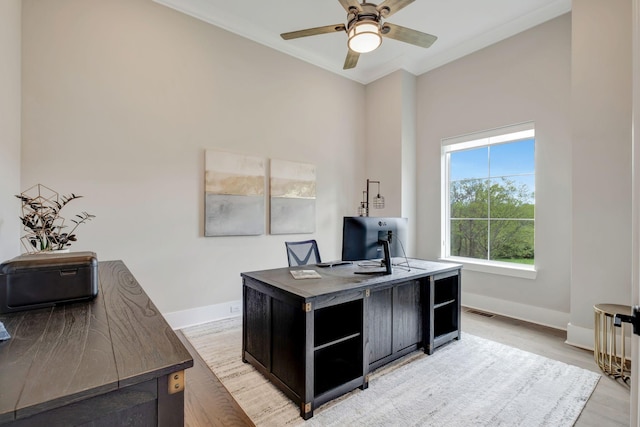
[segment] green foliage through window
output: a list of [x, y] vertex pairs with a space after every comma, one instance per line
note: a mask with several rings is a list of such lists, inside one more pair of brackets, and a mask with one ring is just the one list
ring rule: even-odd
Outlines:
[[535, 200], [534, 139], [529, 138], [516, 141], [470, 148], [468, 143], [460, 151], [453, 145], [446, 150], [449, 207], [448, 216], [448, 255], [488, 260], [526, 264], [534, 264]]

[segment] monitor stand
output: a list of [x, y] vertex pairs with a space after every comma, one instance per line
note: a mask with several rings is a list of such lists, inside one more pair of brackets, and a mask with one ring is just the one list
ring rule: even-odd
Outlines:
[[392, 275], [392, 262], [390, 254], [390, 245], [388, 240], [379, 240], [378, 243], [383, 245], [384, 252], [384, 256], [383, 263], [385, 266], [385, 270], [365, 271], [357, 271], [353, 274], [377, 275]]

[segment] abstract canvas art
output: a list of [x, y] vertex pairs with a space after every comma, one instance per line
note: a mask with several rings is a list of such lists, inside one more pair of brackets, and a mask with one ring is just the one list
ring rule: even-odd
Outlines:
[[270, 163], [270, 234], [314, 233], [315, 229], [316, 172], [316, 165], [282, 160], [272, 159]]
[[264, 233], [265, 227], [265, 159], [257, 157], [214, 150], [207, 150], [205, 156], [205, 236], [223, 236], [260, 235]]

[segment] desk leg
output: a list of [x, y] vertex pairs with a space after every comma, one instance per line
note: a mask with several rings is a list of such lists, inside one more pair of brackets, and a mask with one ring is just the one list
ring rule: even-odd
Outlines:
[[313, 412], [312, 405], [314, 405], [310, 402], [308, 403], [304, 403], [301, 405], [301, 409], [300, 416], [305, 420], [307, 420], [313, 417]]
[[358, 387], [362, 390], [364, 390], [368, 389], [369, 383], [369, 376], [367, 373], [364, 378], [363, 385], [360, 387]]
[[245, 352], [247, 348], [246, 336], [247, 334], [246, 327], [247, 329], [247, 313], [248, 309], [247, 300], [247, 288], [244, 284], [244, 278], [243, 281], [243, 294], [242, 301], [243, 305], [242, 310], [242, 356], [241, 358], [243, 363], [247, 363], [247, 360], [245, 356]]
[[435, 292], [435, 282], [433, 276], [429, 276], [428, 280], [423, 281], [421, 293], [422, 299], [422, 317], [423, 321], [422, 330], [422, 339], [424, 347], [424, 352], [429, 355], [432, 355], [434, 351], [434, 321], [433, 316], [434, 312]]
[[304, 400], [301, 404], [301, 417], [306, 420], [313, 416], [315, 389], [314, 344], [315, 340], [314, 336], [315, 330], [314, 320], [315, 316], [313, 307], [315, 303], [304, 304], [305, 334], [305, 375]]
[[369, 338], [370, 334], [369, 327], [369, 309], [371, 293], [370, 289], [366, 289], [363, 301], [362, 333], [362, 367], [363, 383], [360, 389], [365, 390], [369, 387], [369, 375], [370, 353], [370, 347]]
[[157, 408], [158, 412], [158, 427], [173, 427], [184, 426], [184, 371], [180, 371], [164, 376], [157, 378], [158, 396]]

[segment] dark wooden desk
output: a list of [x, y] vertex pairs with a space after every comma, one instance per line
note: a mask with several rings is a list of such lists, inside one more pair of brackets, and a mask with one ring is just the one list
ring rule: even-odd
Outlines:
[[[430, 355], [437, 347], [460, 337], [460, 265], [410, 259], [411, 271], [396, 266], [392, 275], [359, 275], [354, 272], [361, 269], [355, 265], [321, 268], [314, 265], [243, 273], [243, 361], [250, 363], [295, 402], [300, 405], [301, 415], [305, 420], [312, 417], [315, 408], [355, 388], [368, 388], [368, 372], [420, 348]], [[289, 270], [313, 269], [321, 275], [320, 279], [294, 279]]]
[[0, 315], [0, 319], [12, 336], [10, 340], [0, 343], [0, 424], [15, 426], [63, 426], [80, 425], [103, 426], [129, 425], [144, 426], [182, 426], [184, 422], [184, 369], [193, 366], [193, 359], [189, 353], [122, 261], [99, 262], [99, 294], [93, 301], [59, 306], [51, 308]]

